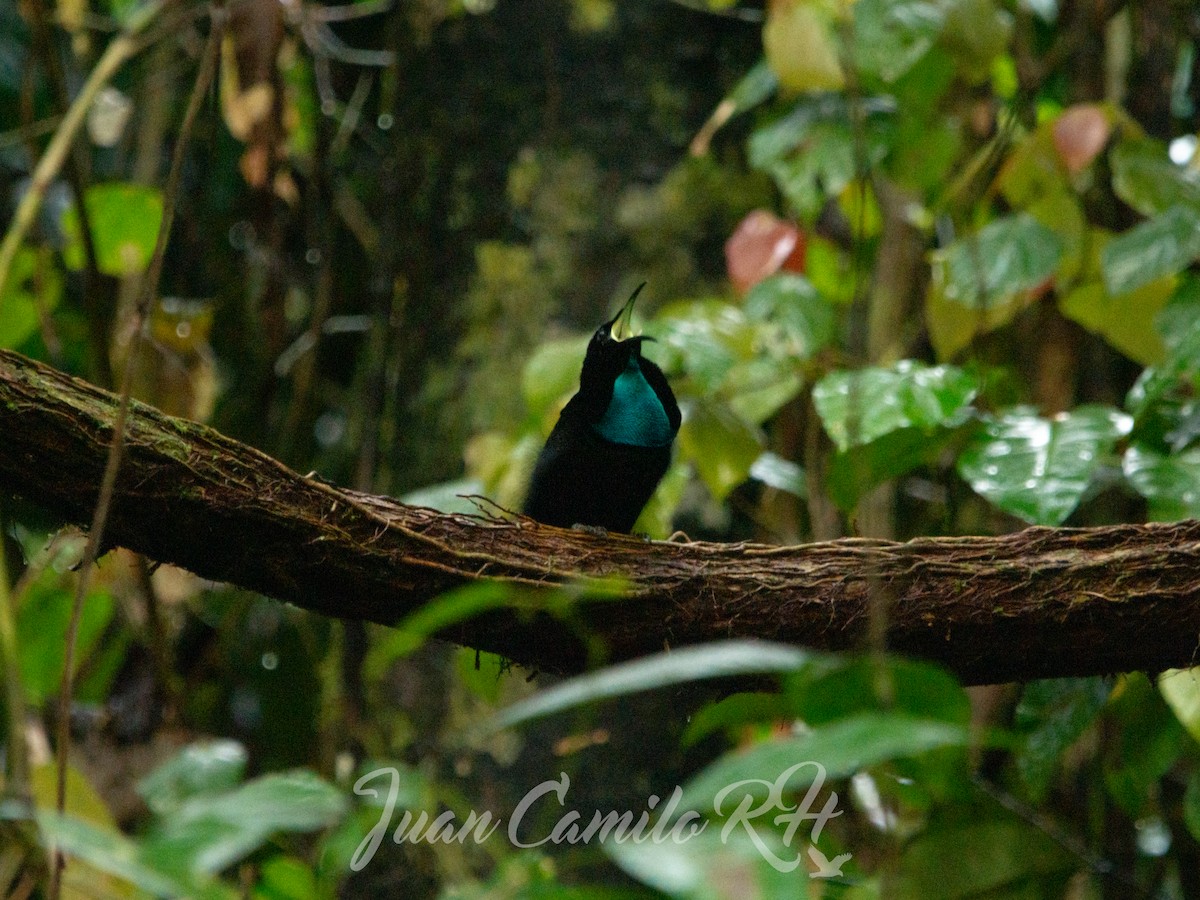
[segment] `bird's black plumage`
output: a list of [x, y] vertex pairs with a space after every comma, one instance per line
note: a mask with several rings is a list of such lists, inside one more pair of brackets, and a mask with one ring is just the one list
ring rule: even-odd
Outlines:
[[599, 526], [615, 532], [629, 532], [670, 464], [672, 443], [682, 419], [672, 390], [659, 367], [641, 355], [642, 343], [653, 338], [629, 336], [629, 320], [640, 285], [616, 317], [598, 328], [589, 342], [582, 369], [579, 390], [565, 406], [536, 462], [524, 508], [526, 515], [559, 528], [577, 525]]

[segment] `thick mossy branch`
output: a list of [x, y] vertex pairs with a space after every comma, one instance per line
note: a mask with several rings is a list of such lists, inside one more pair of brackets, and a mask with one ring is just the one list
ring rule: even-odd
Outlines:
[[[669, 647], [729, 637], [757, 637], [837, 650], [862, 646], [872, 596], [888, 605], [888, 647], [941, 662], [972, 683], [1185, 666], [1197, 660], [1200, 637], [1200, 522], [1079, 529], [1034, 528], [1001, 537], [926, 538], [904, 543], [851, 539], [796, 547], [652, 542], [621, 536], [606, 537], [518, 522], [441, 514], [334, 487], [297, 474], [270, 457], [207, 428], [136, 403], [130, 414], [127, 447], [108, 528], [111, 541], [214, 580], [230, 582], [326, 615], [394, 624], [440, 592], [483, 578], [524, 586], [519, 603], [480, 615], [443, 633], [445, 637], [546, 671], [579, 671], [596, 658], [619, 660]], [[0, 486], [81, 524], [90, 520], [112, 433], [115, 396], [11, 352], [0, 351]], [[623, 586], [621, 599], [582, 600], [551, 615], [547, 587], [597, 583], [601, 593], [615, 581]]]

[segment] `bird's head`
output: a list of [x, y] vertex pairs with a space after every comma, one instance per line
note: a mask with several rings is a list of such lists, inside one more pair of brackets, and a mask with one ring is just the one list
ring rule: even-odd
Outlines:
[[642, 342], [653, 341], [652, 337], [632, 334], [632, 312], [636, 299], [645, 285], [644, 281], [635, 290], [631, 296], [614, 318], [600, 326], [592, 336], [586, 352], [584, 367], [586, 374], [590, 369], [598, 377], [616, 378], [626, 367], [630, 358], [640, 355]]

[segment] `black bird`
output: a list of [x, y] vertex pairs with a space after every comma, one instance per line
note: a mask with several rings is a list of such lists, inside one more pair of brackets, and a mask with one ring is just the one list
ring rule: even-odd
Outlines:
[[670, 464], [672, 442], [682, 421], [676, 399], [660, 368], [641, 355], [642, 343], [654, 338], [630, 335], [632, 309], [644, 283], [637, 288], [618, 314], [594, 333], [588, 346], [581, 371], [579, 391], [566, 404], [536, 462], [524, 508], [525, 514], [544, 523], [561, 527], [583, 525], [628, 533]]

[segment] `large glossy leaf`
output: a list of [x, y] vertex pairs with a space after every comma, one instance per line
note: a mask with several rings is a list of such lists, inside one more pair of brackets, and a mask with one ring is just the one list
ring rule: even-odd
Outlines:
[[[145, 269], [153, 252], [163, 212], [161, 193], [155, 188], [123, 182], [92, 185], [84, 194], [96, 248], [98, 268], [105, 274], [120, 277], [141, 272]], [[78, 270], [84, 266], [84, 251], [78, 215], [74, 208], [70, 208], [64, 213], [63, 225], [68, 241], [63, 258], [68, 267]]]
[[1086, 405], [1046, 420], [1027, 408], [1016, 408], [988, 421], [984, 429], [966, 446], [958, 461], [958, 471], [974, 490], [1002, 509], [1033, 524], [1060, 525], [1081, 501], [1097, 466], [1121, 436], [1130, 432], [1132, 418], [1109, 407]]
[[815, 385], [813, 392], [814, 403], [826, 430], [840, 450], [867, 443], [897, 430], [911, 428], [929, 431], [961, 424], [969, 415], [969, 405], [977, 392], [977, 383], [971, 375], [953, 366], [929, 366], [906, 359], [889, 368], [871, 368], [855, 371], [832, 372]]
[[976, 234], [963, 237], [933, 255], [933, 289], [945, 299], [978, 310], [1007, 305], [1018, 293], [1038, 287], [1056, 271], [1062, 257], [1063, 243], [1059, 235], [1040, 223], [1030, 213], [1019, 213], [992, 221]]
[[1176, 205], [1114, 238], [1102, 251], [1102, 260], [1105, 285], [1110, 294], [1117, 295], [1133, 291], [1158, 279], [1179, 272], [1200, 255], [1200, 208]]
[[793, 792], [809, 785], [822, 770], [816, 766], [798, 763], [815, 763], [822, 768], [826, 778], [840, 778], [887, 760], [912, 756], [937, 748], [967, 745], [970, 733], [966, 726], [918, 717], [905, 713], [868, 711], [837, 720], [801, 736], [763, 742], [743, 751], [728, 754], [712, 764], [686, 785], [682, 805], [686, 808], [713, 810], [715, 799], [726, 789], [736, 785], [736, 796], [725, 793], [727, 801], [718, 814], [728, 814], [744, 796], [760, 803], [774, 791]]
[[343, 793], [309, 771], [298, 770], [288, 773], [266, 775], [233, 790], [216, 794], [199, 794], [188, 798], [167, 817], [160, 820], [142, 845], [144, 857], [150, 863], [166, 871], [197, 873], [216, 873], [261, 847], [277, 832], [308, 832], [329, 826], [345, 814], [348, 804]]
[[681, 649], [609, 667], [587, 675], [577, 677], [539, 693], [528, 700], [512, 706], [483, 726], [484, 731], [495, 731], [591, 702], [681, 683], [733, 675], [763, 674], [796, 670], [813, 658], [812, 654], [790, 646], [751, 640], [737, 640]]
[[1130, 483], [1149, 503], [1150, 518], [1159, 521], [1171, 521], [1200, 516], [1200, 447], [1193, 447], [1177, 454], [1167, 455], [1135, 442], [1126, 452], [1123, 459], [1123, 471]]

